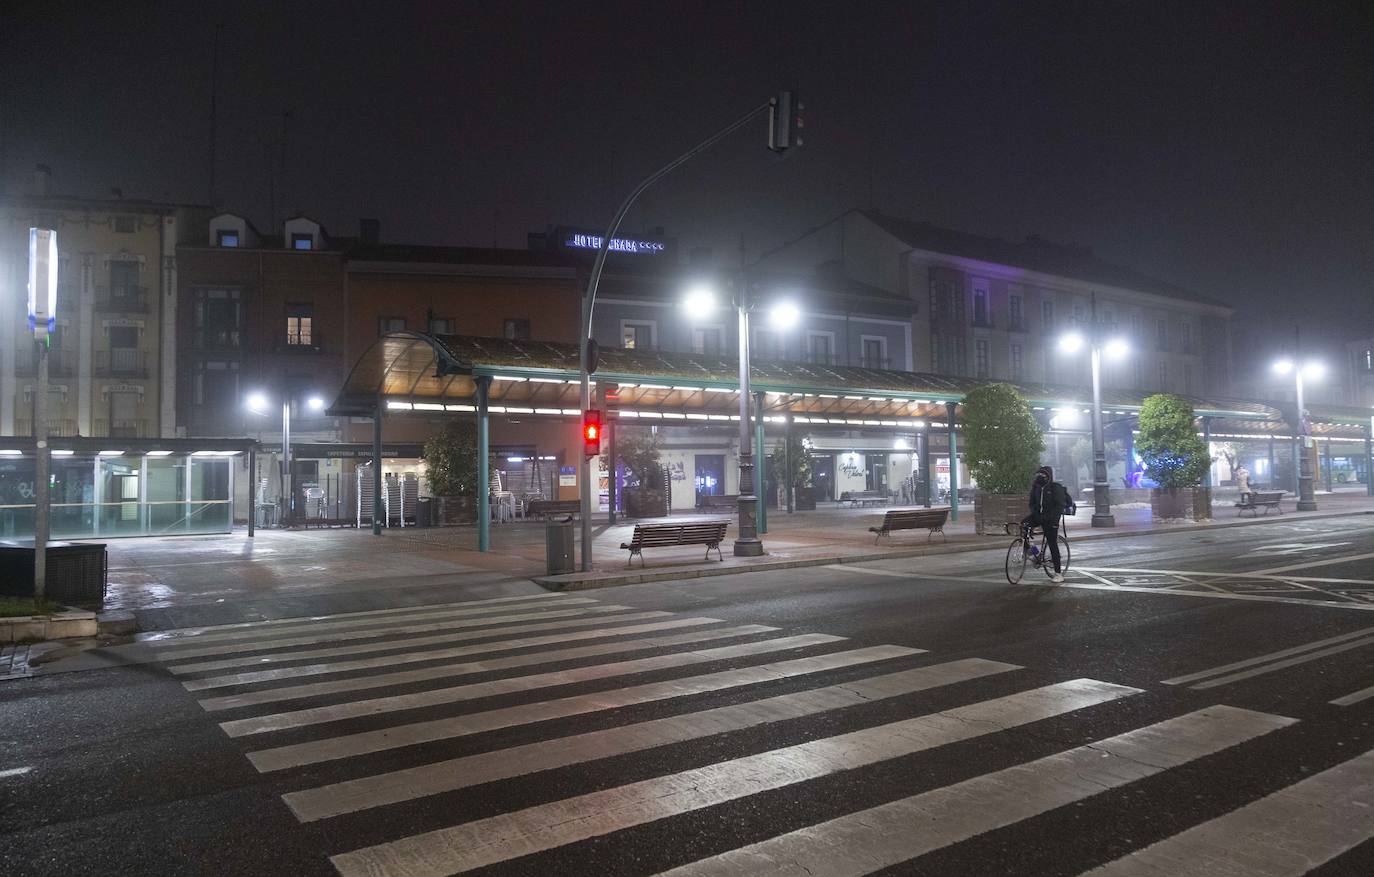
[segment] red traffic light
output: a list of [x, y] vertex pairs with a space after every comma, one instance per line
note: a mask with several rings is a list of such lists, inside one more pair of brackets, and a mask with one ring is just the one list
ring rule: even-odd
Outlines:
[[601, 450], [601, 439], [602, 431], [601, 412], [596, 410], [587, 410], [583, 416], [583, 426], [584, 454], [589, 457], [598, 455]]

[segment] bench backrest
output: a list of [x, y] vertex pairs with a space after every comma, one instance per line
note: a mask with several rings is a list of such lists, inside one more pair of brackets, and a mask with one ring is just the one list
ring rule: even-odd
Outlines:
[[686, 544], [717, 544], [724, 539], [729, 524], [728, 520], [675, 524], [637, 524], [630, 543], [634, 548], [647, 547], [659, 547]]
[[564, 513], [576, 512], [580, 510], [580, 500], [534, 500], [529, 502], [527, 508], [530, 514], [536, 515], [541, 514]]
[[943, 524], [947, 519], [949, 511], [947, 507], [937, 509], [916, 509], [892, 510], [885, 513], [883, 527], [890, 529], [902, 525], [906, 525], [920, 527]]

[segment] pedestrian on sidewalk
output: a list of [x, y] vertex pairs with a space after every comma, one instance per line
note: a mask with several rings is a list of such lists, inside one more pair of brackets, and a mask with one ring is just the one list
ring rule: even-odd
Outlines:
[[1249, 472], [1242, 463], [1235, 469], [1235, 482], [1238, 488], [1240, 494], [1239, 498], [1241, 505], [1248, 505], [1250, 495], [1252, 491]]

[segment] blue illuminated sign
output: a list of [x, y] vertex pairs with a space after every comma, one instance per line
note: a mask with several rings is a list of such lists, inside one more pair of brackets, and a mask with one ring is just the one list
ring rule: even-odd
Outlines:
[[[612, 238], [607, 251], [640, 254], [659, 254], [665, 252], [665, 246], [664, 242], [630, 239]], [[599, 235], [580, 233], [570, 233], [564, 238], [563, 245], [568, 248], [597, 250], [602, 246], [603, 237]]]

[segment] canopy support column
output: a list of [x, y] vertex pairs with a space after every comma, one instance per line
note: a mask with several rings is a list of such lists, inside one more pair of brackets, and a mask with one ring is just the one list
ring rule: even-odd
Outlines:
[[248, 538], [254, 538], [255, 534], [256, 500], [255, 496], [257, 479], [256, 450], [253, 446], [248, 453], [248, 467], [249, 471], [248, 488], [248, 507], [247, 534]]
[[1271, 489], [1277, 484], [1276, 469], [1276, 444], [1274, 435], [1270, 434], [1268, 441], [1268, 484]]
[[792, 418], [790, 414], [784, 414], [784, 436], [783, 440], [784, 458], [783, 470], [784, 474], [784, 488], [786, 512], [790, 515], [794, 513], [794, 481], [792, 473], [790, 440], [791, 436]]
[[928, 429], [917, 434], [920, 479], [923, 486], [923, 505], [926, 509], [932, 506], [932, 497], [933, 481], [931, 476]]
[[490, 551], [490, 469], [488, 461], [489, 455], [489, 414], [488, 410], [489, 390], [491, 380], [490, 376], [479, 376], [475, 379], [477, 398], [477, 497], [478, 547], [480, 552]]
[[383, 413], [384, 407], [383, 399], [379, 396], [374, 407], [373, 426], [372, 467], [373, 489], [372, 530], [374, 536], [381, 536], [385, 513], [383, 492], [382, 461]]
[[958, 495], [959, 481], [956, 428], [956, 403], [950, 402], [946, 404], [948, 420], [948, 439], [950, 467], [950, 513], [948, 518], [952, 521], [957, 522], [959, 509]]
[[764, 474], [766, 459], [764, 452], [764, 393], [759, 392], [755, 394], [755, 432], [756, 464], [754, 468], [754, 493], [758, 501], [757, 510], [758, 534], [767, 534], [767, 508], [768, 504], [765, 489], [766, 480]]
[[1374, 496], [1374, 418], [1371, 418], [1371, 424], [1365, 426], [1365, 436], [1364, 440], [1366, 464], [1365, 473], [1365, 479], [1368, 496]]

